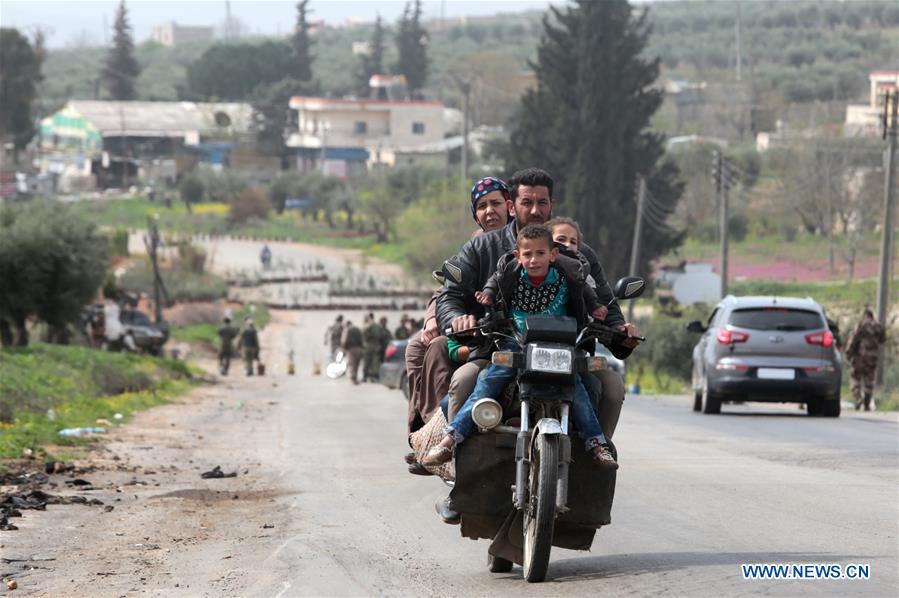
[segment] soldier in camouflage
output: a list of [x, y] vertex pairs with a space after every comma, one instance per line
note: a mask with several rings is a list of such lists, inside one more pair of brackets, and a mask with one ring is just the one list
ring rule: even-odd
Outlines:
[[364, 378], [365, 381], [378, 382], [379, 374], [382, 353], [381, 346], [382, 339], [381, 328], [375, 319], [373, 314], [369, 313], [365, 320], [365, 325], [363, 329]]
[[846, 356], [851, 366], [850, 387], [855, 405], [855, 410], [859, 410], [863, 406], [865, 411], [869, 411], [874, 388], [874, 384], [880, 347], [886, 340], [884, 327], [875, 320], [872, 311], [866, 309], [862, 320], [852, 332], [846, 351]]

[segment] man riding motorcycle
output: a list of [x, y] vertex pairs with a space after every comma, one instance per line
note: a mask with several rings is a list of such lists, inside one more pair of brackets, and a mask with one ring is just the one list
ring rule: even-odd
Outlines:
[[[477, 318], [485, 313], [475, 298], [475, 292], [479, 291], [495, 271], [499, 258], [515, 247], [518, 230], [529, 224], [543, 224], [551, 218], [553, 205], [553, 178], [545, 171], [535, 167], [515, 172], [509, 182], [515, 218], [504, 228], [486, 233], [470, 239], [460, 250], [458, 254], [446, 262], [444, 268], [446, 279], [443, 292], [437, 300], [436, 313], [440, 331], [451, 327], [454, 331], [474, 328]], [[609, 304], [609, 312], [604, 323], [627, 333], [628, 338], [609, 347], [612, 353], [620, 359], [626, 358], [639, 343], [637, 329], [631, 324], [626, 323], [617, 302], [612, 301], [613, 294], [595, 252], [587, 244], [581, 244], [580, 251], [590, 265], [590, 273], [596, 284], [596, 296], [602, 304]], [[601, 372], [601, 379], [603, 399], [598, 417], [610, 438], [616, 427], [624, 397], [624, 387], [620, 377], [613, 372]], [[598, 395], [599, 388], [588, 388], [591, 394]]]

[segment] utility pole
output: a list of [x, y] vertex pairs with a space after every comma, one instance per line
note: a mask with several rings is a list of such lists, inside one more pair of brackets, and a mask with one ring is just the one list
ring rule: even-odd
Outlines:
[[713, 153], [712, 173], [715, 186], [716, 197], [719, 213], [720, 259], [720, 293], [722, 298], [728, 294], [728, 234], [729, 212], [729, 199], [728, 195], [729, 183], [728, 178], [729, 174], [727, 160], [723, 158], [722, 153], [716, 149]]
[[735, 25], [736, 57], [736, 81], [741, 82], [742, 60], [741, 33], [742, 26], [741, 11], [741, 4], [739, 0], [736, 2], [737, 16]]
[[[891, 269], [893, 258], [895, 221], [896, 169], [896, 156], [897, 136], [899, 136], [899, 118], [897, 118], [897, 107], [899, 107], [899, 91], [887, 95], [884, 108], [884, 136], [887, 142], [884, 154], [885, 181], [884, 186], [884, 204], [877, 302], [877, 319], [882, 325], [887, 326]], [[882, 346], [877, 376], [878, 382], [882, 382], [886, 352]]]
[[[639, 267], [639, 252], [642, 233], [642, 228], [643, 214], [646, 191], [646, 182], [644, 176], [638, 176], [638, 190], [637, 209], [629, 272], [630, 276], [637, 276], [637, 272]], [[633, 319], [634, 301], [630, 301], [628, 305], [627, 321], [631, 322]]]
[[168, 295], [158, 267], [158, 248], [160, 244], [160, 237], [156, 219], [158, 218], [158, 213], [154, 216], [148, 216], [147, 220], [148, 224], [148, 233], [144, 240], [154, 273], [154, 296], [155, 320], [158, 324], [163, 321], [162, 314], [162, 306], [163, 296], [168, 303]]
[[461, 90], [464, 95], [463, 108], [463, 143], [461, 153], [461, 174], [462, 188], [464, 189], [468, 183], [468, 165], [469, 125], [470, 99], [471, 83], [468, 81], [461, 81], [460, 86]]

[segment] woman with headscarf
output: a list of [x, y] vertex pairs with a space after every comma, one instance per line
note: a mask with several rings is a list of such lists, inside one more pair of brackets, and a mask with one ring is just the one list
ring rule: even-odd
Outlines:
[[[435, 312], [436, 299], [441, 291], [439, 289], [432, 297], [427, 309], [423, 331], [410, 338], [406, 351], [406, 368], [410, 389], [410, 397], [407, 425], [410, 434], [421, 428], [440, 407], [440, 401], [447, 393], [452, 373], [467, 360], [467, 348], [455, 347], [451, 357], [446, 336], [441, 336], [438, 330]], [[472, 235], [484, 234], [501, 229], [509, 222], [512, 204], [508, 185], [497, 177], [489, 176], [481, 179], [473, 185], [470, 195], [472, 217], [479, 227]], [[409, 462], [409, 472], [427, 475], [427, 471], [415, 462]]]

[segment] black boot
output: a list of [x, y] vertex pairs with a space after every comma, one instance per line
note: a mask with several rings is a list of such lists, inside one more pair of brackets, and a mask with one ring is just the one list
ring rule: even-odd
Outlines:
[[461, 518], [460, 514], [452, 509], [449, 495], [446, 498], [438, 500], [435, 504], [435, 508], [439, 516], [440, 516], [444, 523], [452, 525], [457, 525], [461, 522]]
[[870, 405], [872, 397], [871, 393], [866, 393], [864, 396], [864, 411], [870, 411]]

